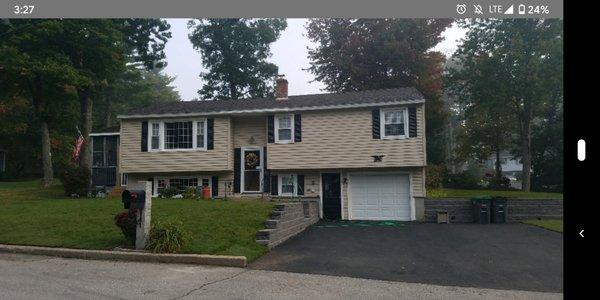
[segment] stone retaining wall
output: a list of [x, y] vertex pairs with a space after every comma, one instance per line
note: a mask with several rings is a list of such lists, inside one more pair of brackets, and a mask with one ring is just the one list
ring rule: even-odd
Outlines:
[[[559, 219], [563, 217], [563, 199], [508, 199], [507, 208], [507, 222], [517, 222], [529, 219]], [[468, 223], [473, 222], [471, 199], [461, 198], [441, 198], [439, 199], [425, 199], [424, 203], [425, 209], [425, 213], [422, 221], [429, 222], [437, 222], [437, 210], [448, 211], [451, 221], [457, 223]]]
[[292, 202], [279, 203], [275, 205], [275, 209], [269, 216], [268, 220], [264, 221], [265, 229], [259, 231], [256, 236], [256, 242], [260, 244], [265, 245], [272, 248], [305, 230], [305, 229], [319, 220], [319, 203], [318, 199], [303, 199]]

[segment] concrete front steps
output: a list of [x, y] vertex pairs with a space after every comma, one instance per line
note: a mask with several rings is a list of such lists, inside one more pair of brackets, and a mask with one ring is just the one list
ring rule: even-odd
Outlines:
[[318, 200], [314, 199], [303, 199], [293, 202], [279, 203], [275, 205], [275, 209], [264, 223], [265, 229], [259, 230], [256, 235], [256, 242], [266, 246], [270, 249], [280, 244], [305, 230], [305, 229], [319, 220]]

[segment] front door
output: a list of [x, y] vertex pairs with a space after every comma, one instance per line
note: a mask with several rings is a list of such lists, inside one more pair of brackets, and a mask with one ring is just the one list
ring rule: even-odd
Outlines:
[[323, 215], [325, 219], [341, 219], [341, 194], [340, 173], [322, 173], [322, 189]]
[[248, 147], [242, 149], [241, 163], [242, 169], [242, 192], [262, 192], [262, 181], [261, 183], [263, 169], [262, 152], [262, 148]]

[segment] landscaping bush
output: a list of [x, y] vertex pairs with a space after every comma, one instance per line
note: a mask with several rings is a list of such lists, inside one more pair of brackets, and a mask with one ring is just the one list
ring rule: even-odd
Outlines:
[[196, 188], [194, 187], [189, 187], [184, 191], [183, 195], [182, 193], [184, 199], [192, 199], [196, 198]]
[[169, 187], [162, 190], [159, 195], [162, 198], [171, 198], [176, 195], [178, 194], [178, 190], [172, 187]]
[[183, 228], [182, 221], [167, 221], [163, 223], [158, 220], [152, 227], [150, 231], [149, 241], [146, 249], [156, 253], [177, 253], [188, 243], [190, 234]]
[[445, 171], [445, 166], [441, 165], [428, 165], [426, 168], [426, 187], [429, 189], [434, 189], [441, 188], [442, 186], [443, 179], [443, 175]]
[[495, 176], [491, 178], [490, 178], [487, 185], [487, 188], [493, 190], [509, 190], [510, 188], [510, 179], [504, 176], [501, 177]]
[[130, 210], [118, 213], [114, 218], [115, 225], [120, 228], [126, 239], [128, 241], [132, 244], [135, 244], [136, 235], [137, 217], [134, 209], [130, 209]]
[[90, 174], [89, 170], [84, 167], [72, 165], [73, 164], [66, 164], [59, 173], [59, 178], [61, 182], [66, 195], [68, 196], [75, 195], [82, 197], [87, 195], [89, 186], [90, 178]]
[[444, 180], [444, 184], [443, 184], [445, 188], [464, 189], [477, 189], [481, 188], [481, 180], [479, 176], [473, 172], [468, 170], [453, 174], [446, 174]]

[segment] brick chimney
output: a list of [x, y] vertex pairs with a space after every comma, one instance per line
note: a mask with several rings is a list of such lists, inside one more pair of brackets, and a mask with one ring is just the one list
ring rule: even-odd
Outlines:
[[282, 74], [277, 76], [276, 83], [276, 99], [279, 100], [284, 100], [288, 98], [288, 82], [285, 78], [285, 75]]

